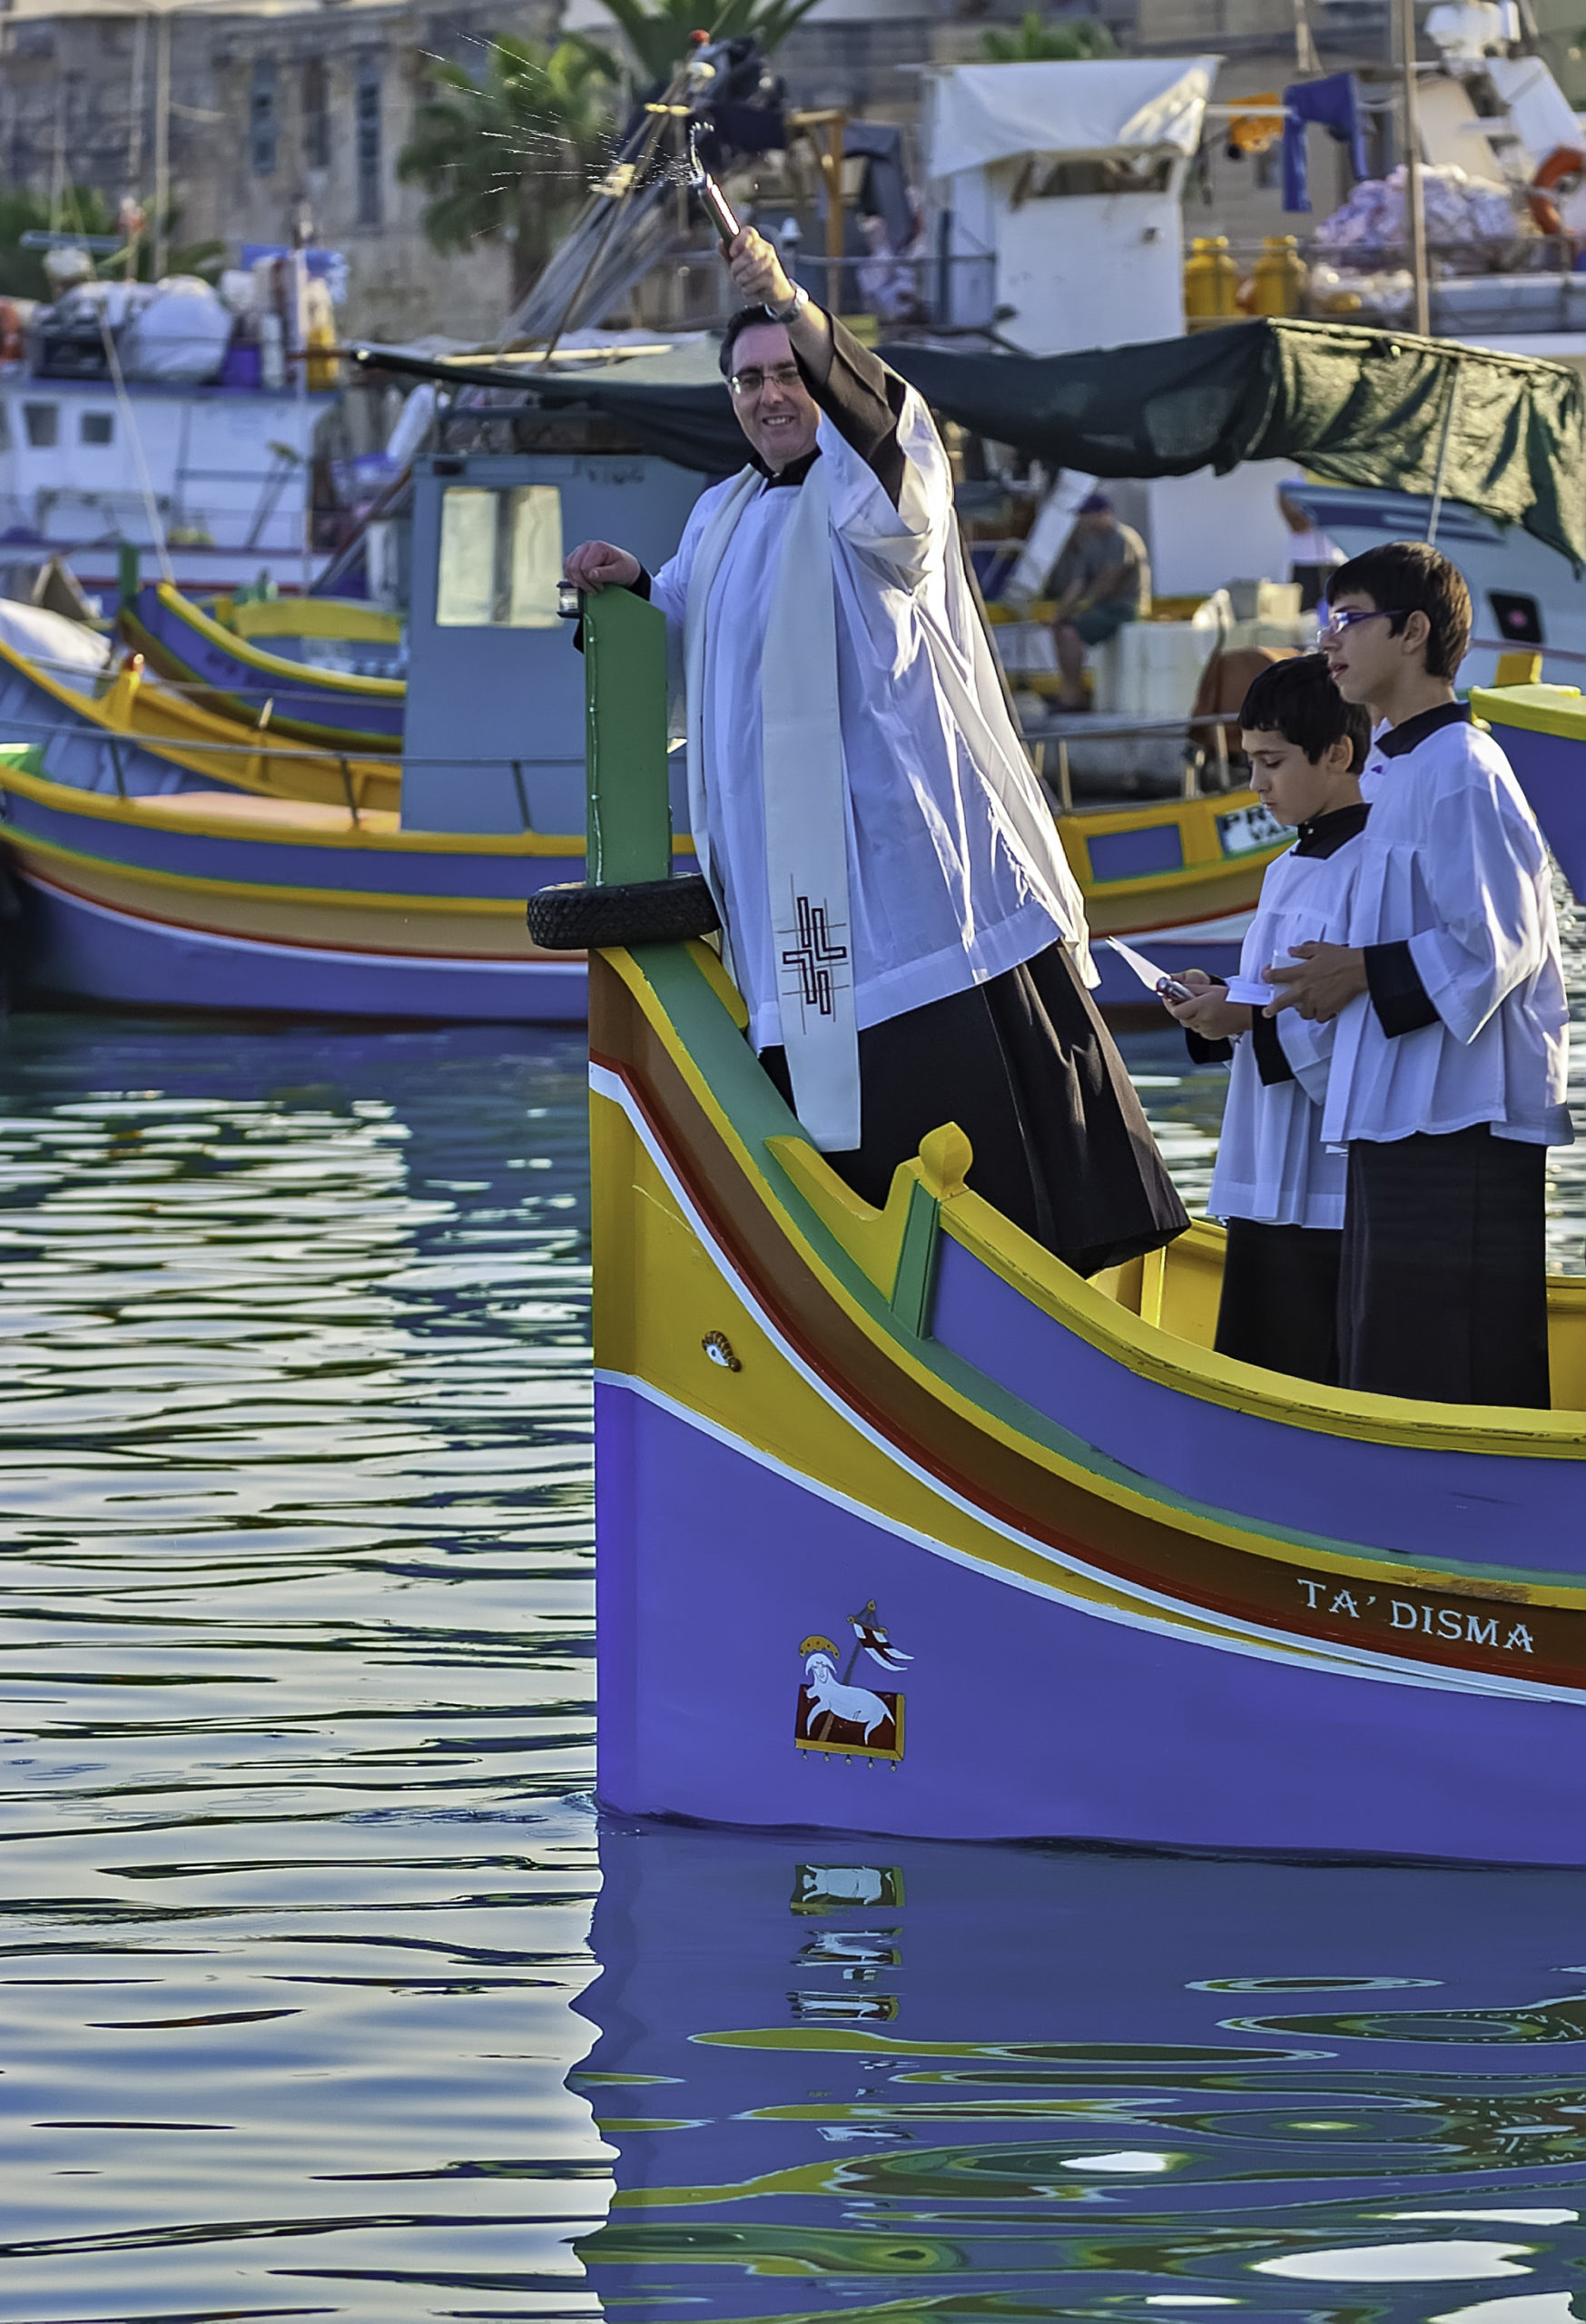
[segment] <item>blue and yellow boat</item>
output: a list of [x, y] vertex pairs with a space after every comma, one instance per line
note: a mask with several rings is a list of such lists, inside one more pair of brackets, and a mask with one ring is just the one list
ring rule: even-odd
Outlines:
[[407, 689], [402, 677], [320, 666], [303, 656], [307, 645], [332, 642], [347, 650], [360, 644], [388, 655], [400, 645], [399, 619], [376, 607], [301, 598], [234, 606], [227, 601], [209, 612], [167, 584], [143, 586], [118, 619], [123, 635], [157, 672], [182, 685], [194, 704], [210, 712], [340, 753], [389, 753], [401, 747]]
[[527, 935], [524, 900], [541, 885], [577, 876], [584, 841], [527, 831], [506, 835], [403, 832], [395, 810], [259, 796], [216, 789], [124, 796], [88, 793], [44, 776], [36, 749], [0, 747], [0, 836], [25, 897], [24, 970], [33, 990], [127, 1007], [409, 1019], [582, 1022], [586, 1003], [584, 962], [539, 951]]
[[[1551, 1284], [1555, 1411], [1427, 1406], [1283, 1379], [1212, 1352], [1224, 1236], [1202, 1222], [1163, 1254], [1086, 1283], [977, 1196], [970, 1141], [945, 1121], [897, 1173], [884, 1209], [854, 1197], [807, 1139], [746, 1045], [744, 1008], [713, 950], [699, 943], [604, 950], [590, 964], [602, 1798], [619, 1810], [715, 1822], [969, 1838], [1070, 1838], [1222, 1850], [1314, 1851], [1586, 1864], [1586, 1552], [1574, 1517], [1586, 1472], [1586, 1280]], [[606, 705], [625, 719], [626, 783], [665, 780], [664, 706]], [[609, 834], [625, 812], [606, 748], [591, 753], [596, 808]]]

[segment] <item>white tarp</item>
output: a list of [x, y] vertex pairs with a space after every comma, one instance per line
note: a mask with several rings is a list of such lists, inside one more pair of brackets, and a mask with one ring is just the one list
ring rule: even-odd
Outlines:
[[1220, 59], [1210, 55], [1188, 58], [1130, 59], [970, 65], [944, 71], [934, 77], [928, 172], [935, 180], [1023, 155], [1088, 156], [1169, 149], [1189, 156], [1199, 144], [1204, 110]]

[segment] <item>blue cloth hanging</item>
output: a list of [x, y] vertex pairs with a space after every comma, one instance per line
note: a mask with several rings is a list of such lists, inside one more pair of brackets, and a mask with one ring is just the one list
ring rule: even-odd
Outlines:
[[1284, 209], [1288, 212], [1310, 212], [1305, 126], [1312, 121], [1325, 125], [1336, 142], [1348, 142], [1355, 179], [1368, 175], [1364, 123], [1355, 76], [1347, 72], [1288, 85], [1284, 91], [1285, 122], [1283, 136]]

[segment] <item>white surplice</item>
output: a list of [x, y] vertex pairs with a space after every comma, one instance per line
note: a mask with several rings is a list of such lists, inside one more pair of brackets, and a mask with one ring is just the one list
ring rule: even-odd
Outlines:
[[1568, 1144], [1574, 1137], [1567, 1110], [1568, 1014], [1547, 851], [1502, 750], [1485, 731], [1462, 720], [1437, 726], [1409, 751], [1390, 756], [1374, 748], [1370, 766], [1372, 806], [1346, 941], [1363, 947], [1405, 940], [1437, 1021], [1395, 1037], [1385, 1033], [1368, 994], [1356, 997], [1338, 1018], [1323, 1128], [1329, 1143], [1390, 1142], [1415, 1134], [1447, 1135], [1486, 1122], [1497, 1137], [1540, 1144]]
[[[1321, 1131], [1335, 1029], [1286, 1010], [1273, 1021], [1294, 1078], [1264, 1085], [1260, 1078], [1253, 1039], [1244, 1034], [1236, 1045], [1207, 1209], [1211, 1216], [1338, 1230], [1344, 1222], [1347, 1157], [1324, 1141]], [[1304, 855], [1292, 849], [1274, 862], [1266, 872], [1259, 905], [1242, 945], [1240, 976], [1260, 983], [1268, 962], [1287, 960], [1290, 948], [1306, 941], [1345, 942], [1364, 841], [1362, 832], [1325, 855]]]
[[[905, 477], [896, 508], [870, 467], [823, 415], [817, 436], [829, 511], [829, 554], [834, 587], [836, 727], [841, 742], [855, 1018], [862, 1029], [1000, 975], [1060, 940], [1070, 946], [1084, 980], [1094, 984], [1080, 893], [1009, 714], [960, 562], [950, 463], [924, 403], [908, 389], [897, 428]], [[756, 1049], [783, 1040], [774, 921], [768, 888], [763, 759], [763, 669], [768, 653], [800, 661], [796, 623], [775, 634], [772, 606], [790, 597], [782, 560], [803, 487], [752, 484], [743, 475], [701, 496], [675, 556], [652, 581], [652, 598], [675, 628], [702, 699], [690, 703], [690, 789], [704, 865], [722, 914]], [[740, 502], [725, 542], [713, 536], [715, 571], [685, 638], [694, 561], [730, 495]]]

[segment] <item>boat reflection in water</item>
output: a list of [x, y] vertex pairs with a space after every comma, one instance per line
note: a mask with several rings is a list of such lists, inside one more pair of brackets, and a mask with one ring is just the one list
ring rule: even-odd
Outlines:
[[618, 2155], [609, 2221], [578, 2247], [604, 2309], [635, 2324], [710, 2318], [1128, 2316], [1231, 2304], [1256, 2315], [1565, 2324], [1586, 2248], [1577, 2221], [1586, 2193], [1586, 1872], [1282, 1864], [606, 1823], [593, 1941], [601, 1973], [578, 2004], [600, 2029], [592, 2055], [572, 2076]]

